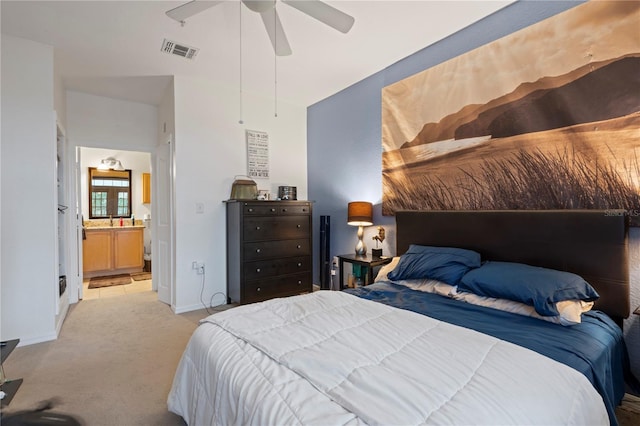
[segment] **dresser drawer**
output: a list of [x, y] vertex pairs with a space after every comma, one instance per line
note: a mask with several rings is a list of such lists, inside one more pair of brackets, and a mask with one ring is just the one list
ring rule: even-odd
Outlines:
[[242, 248], [243, 254], [244, 261], [255, 261], [259, 260], [307, 255], [311, 254], [310, 239], [294, 239], [292, 240], [275, 241], [253, 242], [244, 243]]
[[244, 215], [249, 215], [247, 216], [256, 215], [278, 215], [279, 209], [277, 206], [265, 203], [246, 203], [243, 207], [243, 211]]
[[307, 291], [311, 291], [312, 286], [311, 281], [311, 274], [307, 273], [277, 277], [269, 279], [252, 281], [247, 281], [244, 286], [243, 303], [252, 303], [276, 297], [283, 297], [302, 293]]
[[287, 205], [279, 207], [279, 215], [308, 215], [310, 212], [310, 205]]
[[311, 212], [311, 203], [292, 203], [280, 202], [276, 203], [266, 202], [244, 202], [242, 210], [245, 216], [254, 216], [293, 215], [309, 215]]
[[310, 225], [309, 220], [309, 216], [293, 216], [273, 217], [249, 217], [245, 219], [243, 226], [243, 237], [244, 241], [255, 241], [279, 239], [296, 239], [308, 237]]
[[279, 275], [282, 275], [306, 272], [311, 270], [311, 256], [302, 256], [300, 257], [296, 257], [281, 259], [277, 259], [254, 262], [248, 262], [243, 265], [244, 279], [251, 280], [267, 278]]

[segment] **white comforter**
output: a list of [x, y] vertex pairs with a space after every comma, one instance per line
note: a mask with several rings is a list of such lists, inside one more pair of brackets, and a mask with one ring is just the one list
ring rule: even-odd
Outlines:
[[309, 294], [238, 307], [206, 318], [194, 333], [179, 364], [168, 400], [170, 411], [181, 415], [189, 425], [257, 424], [262, 425], [303, 424], [371, 424], [394, 425], [433, 424], [609, 424], [606, 410], [600, 396], [584, 376], [571, 368], [524, 348], [474, 331], [340, 292], [321, 291]]

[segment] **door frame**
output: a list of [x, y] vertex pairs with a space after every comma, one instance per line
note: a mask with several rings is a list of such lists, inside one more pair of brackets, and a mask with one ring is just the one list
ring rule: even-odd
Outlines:
[[[79, 145], [74, 144], [67, 148], [67, 164], [73, 165], [69, 173], [74, 177], [68, 182], [69, 205], [76, 209], [77, 214], [71, 219], [73, 226], [69, 226], [67, 237], [69, 241], [69, 253], [70, 259], [75, 259], [70, 267], [77, 267], [77, 273], [67, 283], [67, 290], [69, 294], [69, 303], [77, 303], [83, 296], [83, 291], [82, 236], [82, 207], [83, 203], [81, 191], [81, 148], [120, 149], [111, 147]], [[175, 271], [175, 225], [172, 221], [170, 242], [172, 255], [170, 261], [172, 265], [170, 270]], [[155, 241], [153, 235], [156, 224], [156, 214], [151, 214], [152, 252], [152, 266], [156, 261]], [[152, 180], [154, 175], [154, 166], [157, 146], [153, 151], [133, 148], [137, 152], [145, 152], [150, 154], [151, 162]], [[172, 289], [171, 296], [171, 305], [175, 306], [175, 280], [172, 274], [170, 280]], [[152, 212], [157, 211], [158, 197], [154, 198], [152, 193]], [[168, 206], [172, 219], [175, 217], [174, 205], [170, 202]], [[152, 289], [157, 292], [157, 286], [152, 278]], [[174, 186], [173, 179], [170, 175], [172, 189]], [[152, 184], [152, 191], [156, 185]]]

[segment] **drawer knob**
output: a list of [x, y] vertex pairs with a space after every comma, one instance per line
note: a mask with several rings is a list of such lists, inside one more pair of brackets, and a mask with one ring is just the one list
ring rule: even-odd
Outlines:
[[301, 247], [301, 245], [297, 245], [297, 249], [300, 249]]
[[298, 229], [302, 227], [301, 226], [299, 223], [297, 226]]
[[301, 285], [302, 283], [302, 282], [300, 279], [298, 282], [298, 285]]
[[256, 268], [256, 272], [259, 273], [261, 272], [261, 269], [260, 268]]
[[253, 212], [254, 211], [253, 208], [249, 208], [248, 211], [249, 212]]
[[303, 266], [301, 265], [303, 264], [299, 262], [297, 265], [299, 267]]
[[255, 290], [258, 292], [262, 291], [261, 290], [261, 288], [259, 287]]
[[260, 230], [260, 226], [258, 226], [257, 225], [256, 230]]
[[256, 248], [256, 253], [260, 253], [261, 251], [261, 250], [259, 247], [257, 250]]
[[275, 212], [277, 210], [275, 208], [271, 208], [270, 210], [271, 212]]

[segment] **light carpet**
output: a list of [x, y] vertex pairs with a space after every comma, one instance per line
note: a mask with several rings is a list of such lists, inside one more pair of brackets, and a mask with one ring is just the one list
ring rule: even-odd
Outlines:
[[24, 382], [3, 414], [36, 408], [41, 401], [56, 398], [57, 402], [51, 411], [69, 414], [80, 419], [86, 425], [185, 425], [182, 419], [168, 411], [166, 401], [178, 362], [187, 343], [199, 320], [209, 315], [204, 309], [175, 316], [169, 306], [157, 301], [157, 293], [150, 291], [123, 296], [82, 301], [71, 306], [58, 340], [16, 348], [3, 367], [9, 378], [23, 378]]

